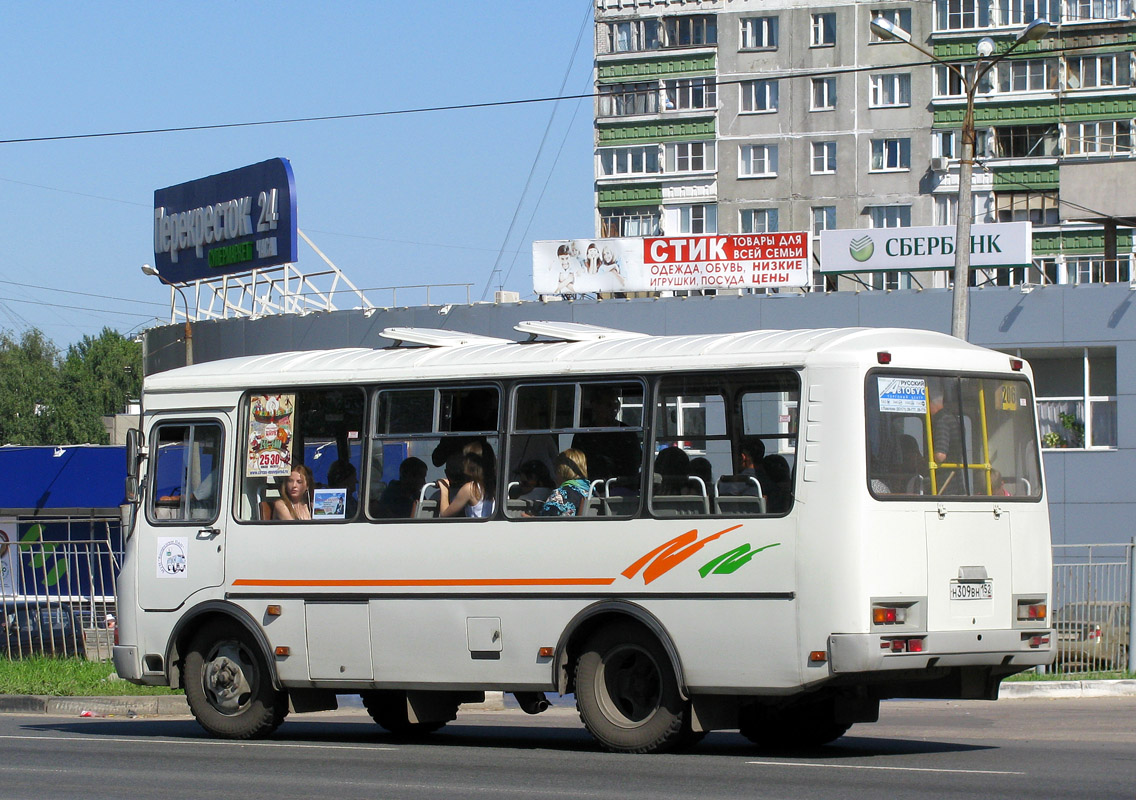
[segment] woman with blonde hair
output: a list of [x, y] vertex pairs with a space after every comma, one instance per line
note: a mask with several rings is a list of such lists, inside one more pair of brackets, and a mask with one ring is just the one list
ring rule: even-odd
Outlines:
[[311, 470], [304, 465], [298, 464], [293, 466], [289, 475], [285, 482], [280, 498], [273, 503], [273, 519], [282, 520], [312, 520], [311, 503], [311, 494], [313, 486], [313, 478]]
[[587, 477], [587, 461], [584, 453], [576, 449], [567, 449], [559, 454], [554, 465], [555, 478], [559, 485], [551, 494], [538, 513], [538, 516], [581, 516], [586, 502], [590, 494], [590, 487]]
[[462, 460], [462, 471], [467, 481], [451, 496], [451, 486], [449, 477], [438, 480], [440, 517], [449, 517], [464, 513], [464, 516], [481, 518], [493, 516], [495, 508], [495, 499], [493, 495], [493, 487], [495, 483], [492, 450], [486, 445], [482, 447], [472, 447], [467, 445]]

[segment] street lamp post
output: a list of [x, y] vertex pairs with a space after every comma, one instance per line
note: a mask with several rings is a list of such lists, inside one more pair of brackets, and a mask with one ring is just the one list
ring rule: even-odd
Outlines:
[[192, 328], [188, 311], [188, 300], [183, 290], [178, 286], [165, 279], [153, 265], [143, 264], [141, 269], [144, 274], [158, 278], [164, 284], [175, 290], [181, 295], [185, 309], [184, 342], [185, 365], [193, 365], [193, 353]]
[[871, 20], [870, 27], [880, 38], [901, 41], [952, 71], [959, 79], [965, 90], [966, 107], [962, 126], [956, 218], [955, 253], [951, 332], [957, 338], [967, 340], [969, 321], [969, 296], [968, 289], [971, 259], [970, 239], [974, 213], [972, 191], [972, 178], [976, 133], [974, 118], [974, 107], [977, 88], [993, 66], [1006, 57], [1022, 44], [1042, 38], [1050, 31], [1050, 23], [1038, 18], [1025, 27], [1005, 51], [992, 58], [996, 48], [995, 42], [987, 36], [980, 40], [977, 47], [978, 59], [972, 76], [968, 77], [964, 71], [954, 64], [941, 59], [912, 40], [911, 34], [882, 16], [876, 16]]

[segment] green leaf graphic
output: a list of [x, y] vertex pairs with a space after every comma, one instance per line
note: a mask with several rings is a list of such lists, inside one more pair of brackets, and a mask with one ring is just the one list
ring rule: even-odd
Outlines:
[[849, 250], [850, 254], [854, 260], [861, 263], [870, 259], [874, 253], [874, 243], [870, 236], [866, 235], [850, 241]]

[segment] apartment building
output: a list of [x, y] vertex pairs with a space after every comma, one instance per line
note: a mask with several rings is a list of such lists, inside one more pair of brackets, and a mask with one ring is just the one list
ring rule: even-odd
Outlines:
[[[973, 285], [1126, 282], [1133, 278], [1131, 220], [1102, 220], [1091, 206], [1061, 207], [1060, 166], [1109, 158], [1131, 163], [1132, 124], [1136, 113], [1136, 25], [1131, 0], [826, 0], [595, 0], [595, 55], [596, 227], [599, 236], [635, 236], [891, 227], [954, 224], [958, 192], [959, 133], [966, 107], [964, 75], [973, 78], [980, 39], [992, 38], [995, 56], [1007, 50], [1023, 27], [1037, 17], [1049, 20], [1053, 29], [1043, 40], [1019, 46], [984, 75], [975, 95], [976, 164], [972, 183], [976, 223], [1029, 220], [1034, 224], [1034, 265], [975, 272]], [[832, 280], [815, 273], [812, 289], [899, 289], [947, 286], [950, 275], [943, 273], [869, 273]], [[881, 39], [869, 24], [878, 15], [911, 34], [912, 42], [957, 69], [936, 63], [903, 41]]]

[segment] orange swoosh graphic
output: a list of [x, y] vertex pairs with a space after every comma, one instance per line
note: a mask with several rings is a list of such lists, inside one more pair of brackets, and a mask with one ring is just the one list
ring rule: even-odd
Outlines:
[[278, 587], [378, 587], [382, 588], [403, 587], [505, 587], [528, 586], [606, 586], [614, 583], [614, 578], [492, 578], [488, 579], [324, 579], [238, 579], [233, 581], [233, 586]]
[[675, 567], [700, 550], [707, 544], [742, 526], [738, 524], [699, 540], [697, 529], [693, 529], [652, 550], [620, 573], [627, 578], [632, 578], [646, 565], [643, 576], [645, 586]]

